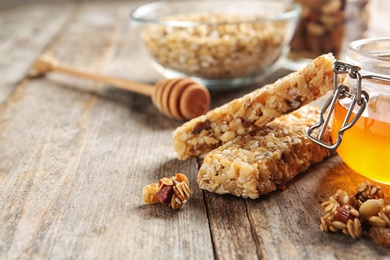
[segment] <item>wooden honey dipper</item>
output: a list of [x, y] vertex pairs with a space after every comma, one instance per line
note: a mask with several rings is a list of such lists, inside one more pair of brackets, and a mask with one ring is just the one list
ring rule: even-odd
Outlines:
[[210, 103], [210, 95], [208, 90], [191, 79], [187, 78], [183, 78], [163, 79], [157, 82], [155, 86], [142, 83], [129, 81], [111, 77], [104, 75], [91, 73], [60, 64], [48, 54], [45, 54], [36, 60], [31, 73], [31, 76], [43, 75], [49, 72], [54, 71], [99, 82], [101, 82], [120, 89], [126, 90], [151, 97], [154, 106], [161, 112], [167, 116], [181, 121], [188, 120], [203, 114], [209, 109]]

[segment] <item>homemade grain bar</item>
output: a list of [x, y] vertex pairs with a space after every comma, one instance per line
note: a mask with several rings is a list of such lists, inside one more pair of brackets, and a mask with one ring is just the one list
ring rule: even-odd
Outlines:
[[204, 154], [233, 139], [238, 136], [242, 136], [252, 131], [257, 128], [265, 125], [277, 117], [295, 110], [308, 103], [315, 100], [333, 88], [333, 71], [332, 67], [335, 60], [331, 54], [325, 54], [315, 59], [304, 68], [299, 71], [290, 74], [276, 81], [275, 83], [267, 85], [228, 103], [220, 107], [216, 108], [201, 116], [193, 119], [185, 123], [173, 132], [173, 139], [174, 145], [178, 158], [182, 160], [197, 156]]
[[[276, 189], [283, 186], [298, 174], [306, 170], [312, 165], [321, 161], [332, 154], [330, 151], [309, 140], [307, 136], [308, 127], [318, 122], [319, 118], [320, 108], [305, 106], [296, 111], [275, 120], [262, 128], [257, 129], [251, 133], [243, 136], [237, 137], [209, 153], [205, 158], [199, 171], [197, 181], [202, 189], [221, 194], [230, 194], [241, 197], [255, 199]], [[327, 128], [322, 139], [327, 142], [330, 141], [330, 128]]]

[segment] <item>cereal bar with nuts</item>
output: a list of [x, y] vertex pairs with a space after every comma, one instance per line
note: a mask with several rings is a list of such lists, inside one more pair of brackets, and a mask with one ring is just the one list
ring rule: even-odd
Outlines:
[[187, 159], [204, 154], [233, 139], [238, 136], [243, 136], [279, 117], [315, 100], [333, 88], [333, 63], [335, 59], [332, 54], [326, 54], [316, 58], [304, 68], [288, 75], [271, 84], [267, 85], [217, 108], [211, 110], [206, 114], [188, 121], [174, 131], [173, 136], [174, 147], [178, 157], [181, 160]]
[[[206, 156], [199, 171], [197, 181], [202, 189], [221, 194], [231, 194], [240, 197], [255, 199], [262, 195], [266, 194], [284, 186], [288, 182], [292, 180], [296, 175], [306, 170], [312, 165], [321, 161], [325, 158], [331, 155], [330, 151], [310, 141], [307, 137], [307, 128], [319, 120], [320, 109], [312, 106], [304, 106], [298, 110], [274, 120], [265, 127], [257, 129], [249, 134], [234, 139], [211, 152]], [[330, 140], [330, 130], [328, 127], [324, 133], [324, 140]]]

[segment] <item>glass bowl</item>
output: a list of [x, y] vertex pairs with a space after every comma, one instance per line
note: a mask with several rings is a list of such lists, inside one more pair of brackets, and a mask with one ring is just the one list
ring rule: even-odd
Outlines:
[[300, 14], [300, 6], [291, 2], [270, 0], [218, 1], [164, 1], [143, 5], [135, 9], [131, 14], [131, 18], [136, 28], [139, 40], [151, 59], [153, 67], [166, 78], [187, 76], [192, 78], [210, 89], [224, 89], [253, 84], [257, 82], [276, 68], [278, 64], [286, 54]]

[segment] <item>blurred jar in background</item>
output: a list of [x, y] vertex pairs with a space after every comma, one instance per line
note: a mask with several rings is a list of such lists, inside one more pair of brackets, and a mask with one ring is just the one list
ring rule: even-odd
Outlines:
[[348, 44], [355, 40], [367, 37], [367, 33], [369, 26], [370, 11], [369, 4], [369, 0], [292, 0], [301, 5], [302, 9], [301, 16], [294, 35], [290, 45], [290, 52], [287, 58], [291, 64], [286, 66], [293, 70], [297, 69], [307, 63], [307, 59], [312, 59], [322, 54], [331, 52], [339, 59], [343, 58], [345, 49]]
[[372, 0], [370, 1], [371, 9], [369, 34], [369, 38], [385, 37], [389, 37], [390, 35], [390, 27], [388, 21], [389, 21], [390, 7], [390, 1], [388, 0]]

